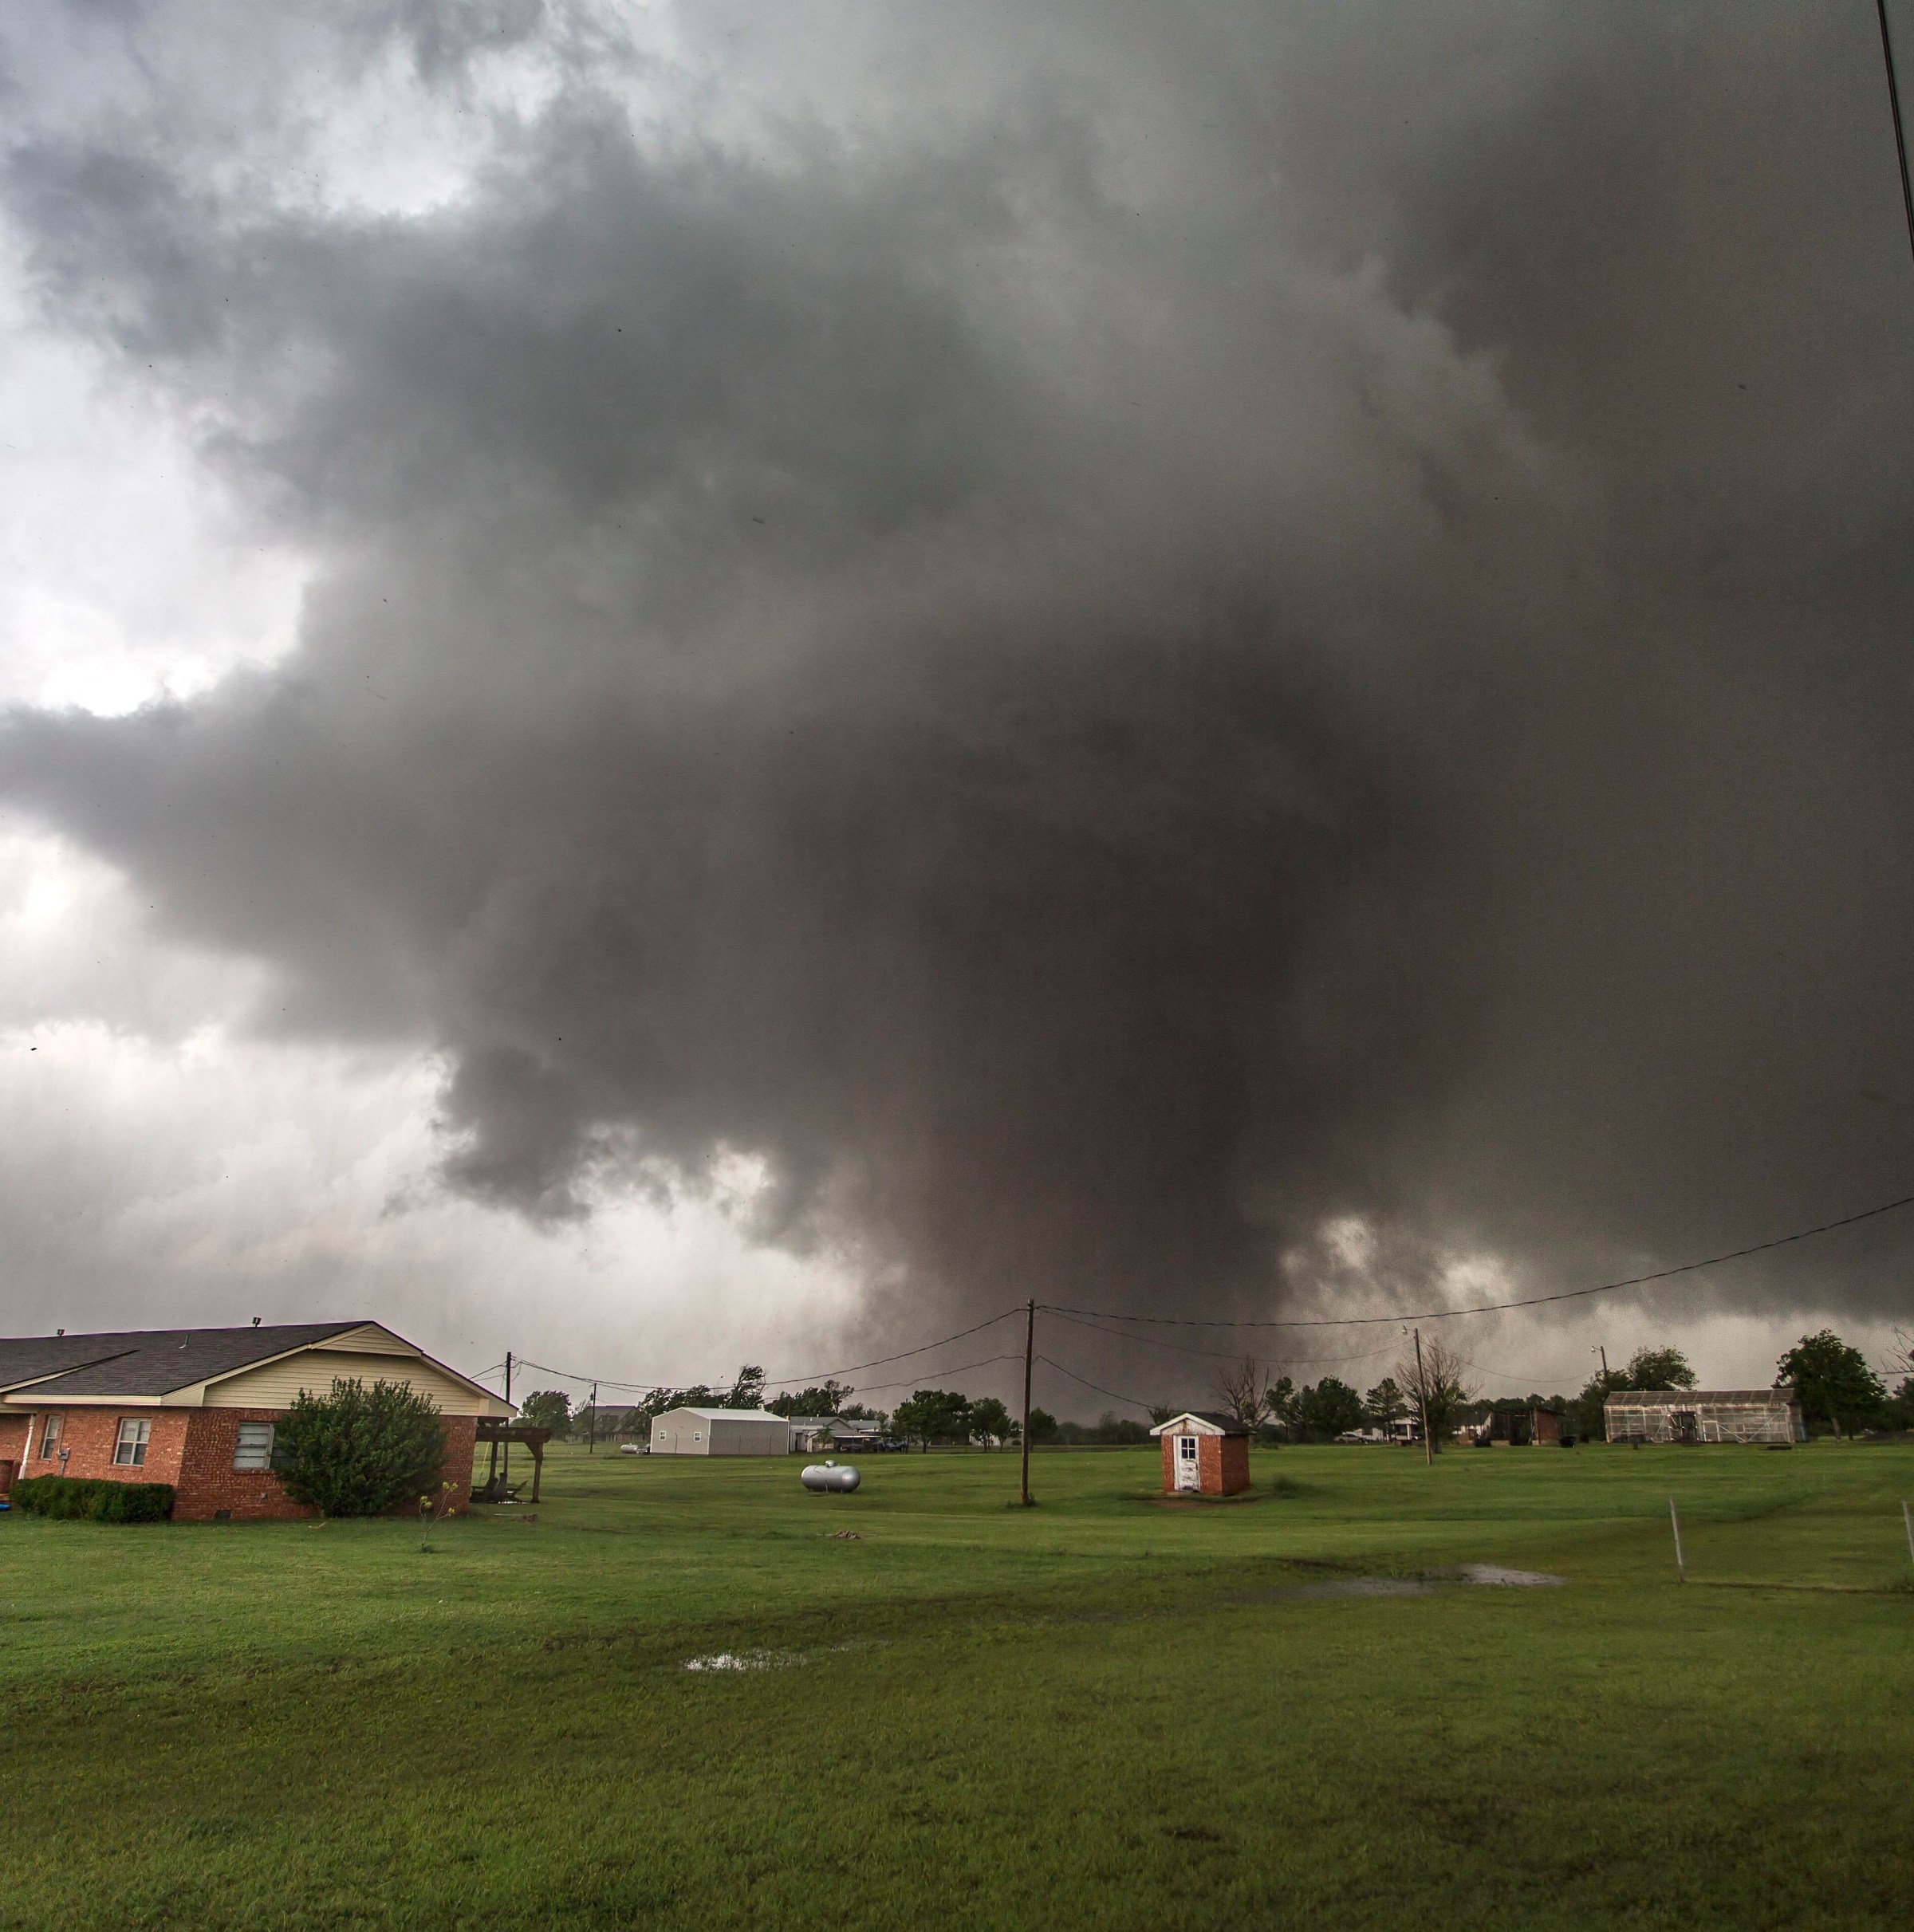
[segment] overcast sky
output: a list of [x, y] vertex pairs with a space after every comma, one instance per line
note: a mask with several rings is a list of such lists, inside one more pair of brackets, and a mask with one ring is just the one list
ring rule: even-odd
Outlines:
[[[1864, 2], [1561, 6], [1554, 0], [1129, 4], [175, 4], [73, 0], [0, 22], [0, 1219], [9, 1330], [375, 1316], [471, 1370], [504, 1356], [636, 1381], [833, 1368], [1039, 1300], [1190, 1317], [1348, 1316], [1553, 1293], [1733, 1249], [1912, 1193], [1914, 289], [1873, 8]], [[1626, 1297], [1452, 1326], [1487, 1394], [1578, 1386], [1594, 1348], [1678, 1341], [1711, 1383], [1765, 1382], [1794, 1336], [1832, 1321], [1881, 1359], [1914, 1316], [1912, 1213]], [[1155, 1400], [1203, 1395], [1211, 1363], [1053, 1323], [1042, 1346], [1101, 1387]], [[1259, 1339], [1300, 1379], [1376, 1380], [1400, 1340], [1390, 1326]], [[1007, 1327], [871, 1375], [1010, 1391]], [[1092, 1415], [1107, 1399], [1043, 1369], [1038, 1399]]]

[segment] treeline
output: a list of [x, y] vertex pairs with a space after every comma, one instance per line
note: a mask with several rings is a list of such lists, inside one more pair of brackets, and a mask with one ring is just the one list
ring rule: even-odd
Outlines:
[[[1681, 1351], [1668, 1346], [1640, 1348], [1623, 1368], [1594, 1374], [1576, 1396], [1533, 1392], [1525, 1397], [1484, 1400], [1469, 1379], [1467, 1361], [1438, 1336], [1363, 1393], [1333, 1375], [1304, 1386], [1250, 1358], [1217, 1376], [1214, 1403], [1267, 1442], [1326, 1441], [1367, 1429], [1388, 1433], [1401, 1420], [1427, 1415], [1436, 1444], [1499, 1410], [1546, 1409], [1562, 1417], [1564, 1434], [1598, 1441], [1606, 1434], [1602, 1406], [1612, 1392], [1695, 1388], [1699, 1378]], [[967, 1444], [998, 1448], [1020, 1442], [1021, 1426], [1000, 1399], [921, 1388], [888, 1412], [855, 1403], [856, 1389], [837, 1380], [766, 1397], [765, 1371], [746, 1364], [730, 1385], [657, 1388], [637, 1403], [578, 1405], [563, 1391], [538, 1390], [523, 1400], [522, 1419], [576, 1440], [648, 1437], [653, 1417], [676, 1407], [766, 1408], [778, 1415], [866, 1422], [917, 1448]], [[1914, 1338], [1903, 1336], [1888, 1373], [1900, 1379], [1893, 1393], [1861, 1352], [1828, 1329], [1802, 1338], [1778, 1360], [1775, 1382], [1795, 1386], [1810, 1434], [1914, 1430]], [[1030, 1410], [1031, 1445], [1136, 1445], [1149, 1441], [1149, 1425], [1105, 1411], [1093, 1425], [1061, 1421], [1045, 1409]], [[1164, 1404], [1149, 1406], [1151, 1423], [1164, 1422], [1180, 1409]]]

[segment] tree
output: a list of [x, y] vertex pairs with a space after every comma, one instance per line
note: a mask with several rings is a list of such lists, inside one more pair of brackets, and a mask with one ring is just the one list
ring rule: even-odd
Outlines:
[[1300, 1433], [1301, 1425], [1298, 1395], [1290, 1377], [1285, 1374], [1276, 1379], [1269, 1388], [1266, 1406], [1266, 1429], [1280, 1435], [1293, 1437]]
[[327, 1517], [380, 1514], [438, 1493], [446, 1453], [446, 1434], [435, 1403], [404, 1385], [376, 1380], [368, 1391], [358, 1378], [334, 1379], [327, 1396], [301, 1391], [275, 1426], [274, 1462], [284, 1489], [293, 1500], [316, 1508]]
[[856, 1392], [851, 1386], [829, 1379], [824, 1384], [809, 1387], [798, 1391], [782, 1393], [763, 1405], [770, 1411], [785, 1416], [835, 1417], [845, 1414], [845, 1403]]
[[970, 1403], [959, 1392], [919, 1389], [904, 1403], [900, 1404], [893, 1416], [893, 1426], [908, 1441], [917, 1441], [926, 1452], [932, 1442], [963, 1442], [969, 1435]]
[[1844, 1420], [1851, 1429], [1877, 1421], [1888, 1403], [1887, 1388], [1860, 1351], [1846, 1344], [1830, 1329], [1824, 1329], [1814, 1336], [1805, 1336], [1778, 1362], [1777, 1385], [1792, 1383], [1801, 1402], [1805, 1418], [1811, 1422], [1824, 1419], [1831, 1422], [1837, 1438], [1841, 1435]]
[[1169, 1405], [1156, 1404], [1149, 1404], [1145, 1406], [1152, 1424], [1159, 1426], [1167, 1422], [1174, 1415], [1180, 1412]]
[[1030, 1441], [1032, 1446], [1056, 1442], [1060, 1434], [1060, 1425], [1055, 1415], [1039, 1407], [1033, 1407], [1030, 1411], [1029, 1422]]
[[1325, 1377], [1318, 1383], [1303, 1391], [1298, 1402], [1299, 1418], [1306, 1433], [1332, 1438], [1361, 1427], [1365, 1413], [1362, 1399], [1352, 1387], [1334, 1377]]
[[1217, 1371], [1215, 1386], [1231, 1418], [1252, 1431], [1270, 1415], [1270, 1378], [1269, 1371], [1254, 1356], [1246, 1356], [1239, 1365]]
[[1368, 1425], [1388, 1432], [1392, 1422], [1407, 1412], [1408, 1403], [1400, 1388], [1392, 1377], [1384, 1377], [1364, 1399], [1364, 1409]]
[[738, 1409], [756, 1409], [762, 1404], [766, 1379], [765, 1371], [760, 1366], [747, 1365], [741, 1367], [731, 1387], [719, 1406]]
[[1617, 1387], [1633, 1390], [1666, 1391], [1697, 1387], [1697, 1375], [1681, 1352], [1672, 1347], [1644, 1348], [1636, 1350]]
[[520, 1407], [520, 1420], [530, 1425], [551, 1430], [555, 1434], [562, 1435], [569, 1430], [571, 1420], [571, 1402], [568, 1394], [556, 1391], [536, 1391], [526, 1397]]
[[1014, 1441], [1020, 1432], [1020, 1426], [1012, 1419], [1004, 1403], [995, 1398], [987, 1397], [969, 1405], [968, 1425], [971, 1437], [989, 1444]]
[[1407, 1353], [1394, 1368], [1394, 1377], [1404, 1390], [1412, 1413], [1425, 1417], [1428, 1445], [1432, 1452], [1439, 1451], [1474, 1393], [1463, 1373], [1466, 1366], [1451, 1346], [1437, 1336], [1422, 1343], [1420, 1363], [1416, 1352]]

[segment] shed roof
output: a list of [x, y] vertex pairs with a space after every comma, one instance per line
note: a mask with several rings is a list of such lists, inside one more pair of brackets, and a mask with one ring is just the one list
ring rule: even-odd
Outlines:
[[[1157, 1438], [1171, 1433], [1189, 1433], [1246, 1436], [1250, 1434], [1249, 1427], [1233, 1417], [1220, 1412], [1203, 1411], [1185, 1411], [1152, 1428], [1150, 1433]], [[1185, 1426], [1195, 1424], [1193, 1430]]]
[[687, 1415], [705, 1420], [738, 1419], [774, 1422], [782, 1426], [786, 1425], [787, 1419], [773, 1411], [761, 1409], [754, 1410], [691, 1407], [684, 1407], [660, 1412], [660, 1415]]

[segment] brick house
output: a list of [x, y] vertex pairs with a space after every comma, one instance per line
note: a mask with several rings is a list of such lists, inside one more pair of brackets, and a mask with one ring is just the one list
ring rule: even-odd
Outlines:
[[1183, 1493], [1223, 1497], [1249, 1489], [1249, 1430], [1233, 1418], [1219, 1413], [1190, 1411], [1172, 1418], [1151, 1430], [1162, 1442], [1164, 1492], [1167, 1494]]
[[456, 1507], [469, 1503], [477, 1419], [512, 1416], [512, 1406], [375, 1322], [353, 1320], [321, 1324], [0, 1339], [0, 1488], [18, 1478], [55, 1474], [174, 1485], [175, 1521], [301, 1517], [313, 1513], [286, 1497], [270, 1467], [274, 1425], [301, 1390], [323, 1395], [337, 1377], [407, 1383], [437, 1403], [447, 1430], [443, 1480], [452, 1485]]

